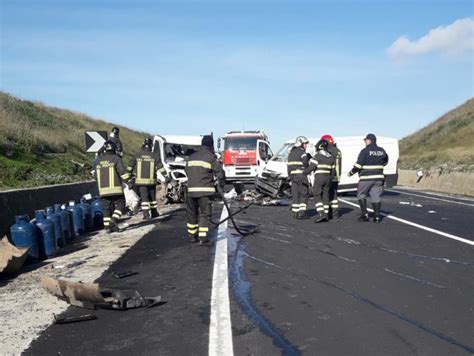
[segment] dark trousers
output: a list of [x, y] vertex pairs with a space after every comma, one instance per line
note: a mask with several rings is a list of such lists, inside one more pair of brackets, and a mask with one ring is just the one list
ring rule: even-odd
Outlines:
[[187, 225], [188, 233], [191, 238], [198, 236], [200, 240], [206, 240], [207, 238], [211, 221], [212, 207], [211, 196], [191, 197], [188, 194], [186, 201]]
[[294, 214], [300, 211], [306, 211], [307, 209], [308, 197], [309, 183], [306, 175], [300, 174], [296, 174], [291, 176], [291, 180], [292, 186], [291, 185], [292, 199], [292, 210]]
[[315, 174], [313, 189], [313, 194], [315, 199], [317, 212], [321, 214], [325, 213], [326, 215], [329, 211], [329, 193], [331, 182], [331, 178], [329, 174]]
[[332, 211], [334, 211], [338, 209], [339, 208], [338, 199], [338, 188], [339, 182], [335, 181], [333, 181], [330, 183], [329, 194], [329, 204]]
[[123, 195], [115, 195], [111, 196], [101, 197], [101, 200], [103, 212], [104, 227], [109, 228], [112, 224], [116, 224], [119, 218], [121, 217], [125, 207], [125, 199]]
[[142, 210], [150, 210], [157, 209], [156, 192], [156, 186], [154, 185], [152, 186], [138, 186], [139, 193], [141, 200], [141, 206]]

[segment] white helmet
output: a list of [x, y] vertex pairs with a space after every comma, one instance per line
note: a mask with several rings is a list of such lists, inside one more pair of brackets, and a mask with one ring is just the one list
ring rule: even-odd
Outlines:
[[295, 146], [303, 146], [303, 144], [308, 143], [309, 143], [308, 139], [304, 136], [298, 136], [295, 140]]

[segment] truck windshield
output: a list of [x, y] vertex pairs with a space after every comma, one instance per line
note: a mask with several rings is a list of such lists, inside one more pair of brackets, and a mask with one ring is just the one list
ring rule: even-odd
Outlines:
[[236, 137], [234, 138], [226, 138], [225, 141], [224, 150], [240, 151], [241, 150], [256, 150], [257, 138], [253, 137]]
[[293, 144], [289, 143], [287, 143], [275, 154], [274, 158], [272, 158], [273, 161], [286, 162], [288, 161], [288, 158], [289, 152], [293, 146]]

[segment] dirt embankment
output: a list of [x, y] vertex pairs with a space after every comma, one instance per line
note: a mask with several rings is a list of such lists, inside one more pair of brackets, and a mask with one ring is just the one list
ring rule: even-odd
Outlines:
[[439, 170], [435, 171], [423, 171], [423, 176], [420, 178], [417, 174], [417, 170], [399, 170], [399, 175], [398, 184], [421, 189], [453, 194], [470, 196], [474, 196], [474, 173], [453, 172], [445, 173]]

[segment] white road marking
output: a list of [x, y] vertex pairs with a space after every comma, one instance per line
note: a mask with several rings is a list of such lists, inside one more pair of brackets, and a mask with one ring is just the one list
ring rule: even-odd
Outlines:
[[394, 192], [398, 193], [403, 194], [411, 195], [428, 199], [436, 200], [446, 202], [457, 204], [474, 207], [474, 204], [472, 204], [456, 201], [445, 199], [437, 198], [424, 195], [420, 194], [411, 193], [411, 192], [400, 191], [392, 189], [386, 189], [387, 191]]
[[[474, 241], [469, 240], [455, 235], [450, 234], [434, 229], [430, 228], [426, 226], [422, 225], [403, 219], [397, 217], [393, 215], [382, 213], [380, 214], [386, 217], [400, 222], [409, 225], [416, 227], [420, 229], [424, 230], [455, 240], [474, 246]], [[359, 205], [351, 202], [344, 199], [338, 199], [341, 201], [347, 204], [351, 205], [355, 207], [359, 207]], [[371, 212], [373, 212], [373, 210], [371, 209], [367, 209]]]
[[[228, 244], [226, 231], [227, 229], [227, 221], [219, 226], [216, 242], [216, 246], [212, 285], [211, 310], [209, 337], [209, 356], [219, 356], [224, 355], [229, 356], [233, 356], [233, 346], [230, 309], [229, 296], [228, 269]], [[220, 220], [227, 218], [229, 213], [224, 205]]]

